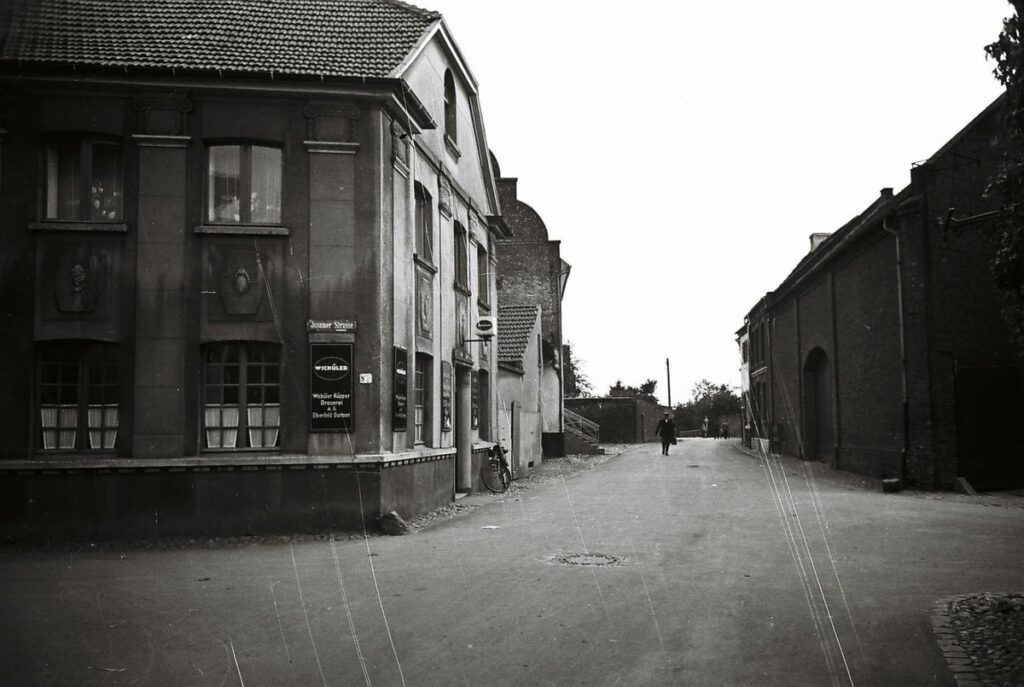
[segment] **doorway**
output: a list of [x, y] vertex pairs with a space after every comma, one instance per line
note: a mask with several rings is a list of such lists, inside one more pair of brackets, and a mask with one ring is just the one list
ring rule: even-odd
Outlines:
[[820, 348], [815, 348], [809, 353], [804, 366], [803, 384], [804, 432], [804, 458], [825, 461], [833, 456], [832, 389], [828, 355]]

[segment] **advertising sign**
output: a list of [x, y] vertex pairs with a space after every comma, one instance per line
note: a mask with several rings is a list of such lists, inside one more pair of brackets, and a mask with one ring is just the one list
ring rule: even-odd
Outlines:
[[310, 343], [310, 374], [311, 408], [310, 431], [315, 432], [350, 432], [354, 429], [353, 406], [353, 376], [351, 368], [353, 356], [353, 343]]
[[392, 426], [392, 431], [405, 431], [407, 427], [408, 376], [407, 361], [407, 350], [395, 346], [394, 353], [393, 411]]

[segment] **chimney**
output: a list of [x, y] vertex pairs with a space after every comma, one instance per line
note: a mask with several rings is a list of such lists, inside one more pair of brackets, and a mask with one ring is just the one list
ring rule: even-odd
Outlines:
[[831, 234], [829, 233], [814, 233], [810, 235], [810, 252], [812, 252], [818, 248]]
[[887, 200], [893, 198], [894, 193], [892, 187], [885, 187], [880, 190], [880, 195], [883, 200]]

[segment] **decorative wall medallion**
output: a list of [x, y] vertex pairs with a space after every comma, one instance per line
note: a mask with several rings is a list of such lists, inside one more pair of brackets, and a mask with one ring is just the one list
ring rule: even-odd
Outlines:
[[439, 186], [439, 198], [438, 202], [440, 210], [450, 216], [452, 213], [452, 192], [447, 180], [441, 179]]
[[416, 331], [418, 335], [427, 338], [432, 338], [434, 317], [433, 306], [433, 277], [424, 270], [417, 268], [416, 293], [415, 303], [416, 311]]
[[72, 291], [76, 294], [81, 293], [85, 288], [88, 277], [87, 271], [80, 263], [76, 262], [70, 270], [70, 275]]
[[432, 300], [430, 292], [420, 293], [418, 301], [419, 309], [418, 315], [420, 334], [427, 336], [431, 333], [432, 307]]
[[109, 259], [103, 249], [85, 245], [70, 245], [61, 249], [57, 264], [47, 270], [58, 310], [62, 313], [90, 313], [94, 311], [107, 286], [106, 272], [109, 264]]
[[235, 290], [238, 295], [244, 295], [250, 290], [251, 278], [245, 267], [240, 267], [234, 272], [233, 279], [233, 285]]
[[[258, 316], [266, 287], [264, 283], [265, 273], [272, 271], [272, 263], [268, 255], [264, 254], [257, 255], [257, 251], [250, 249], [240, 249], [224, 245], [210, 244], [209, 267], [211, 273], [203, 289], [218, 292], [224, 315], [254, 317]], [[215, 313], [214, 320], [219, 319]]]

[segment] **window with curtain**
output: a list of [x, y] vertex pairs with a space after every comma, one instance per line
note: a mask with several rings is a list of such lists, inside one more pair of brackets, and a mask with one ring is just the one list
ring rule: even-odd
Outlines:
[[97, 342], [67, 341], [42, 344], [37, 351], [37, 397], [39, 401], [39, 449], [43, 451], [110, 451], [116, 447], [119, 416], [120, 375], [117, 345]]
[[282, 153], [281, 148], [252, 144], [209, 145], [208, 152], [207, 221], [215, 223], [267, 224], [281, 224], [282, 185]]
[[117, 142], [77, 136], [59, 136], [48, 141], [45, 148], [45, 185], [43, 219], [48, 220], [90, 222], [109, 222], [123, 220], [123, 146]]
[[279, 442], [280, 420], [280, 347], [272, 344], [236, 342], [207, 345], [204, 350], [203, 409], [203, 447], [212, 450], [264, 449], [277, 447]]

